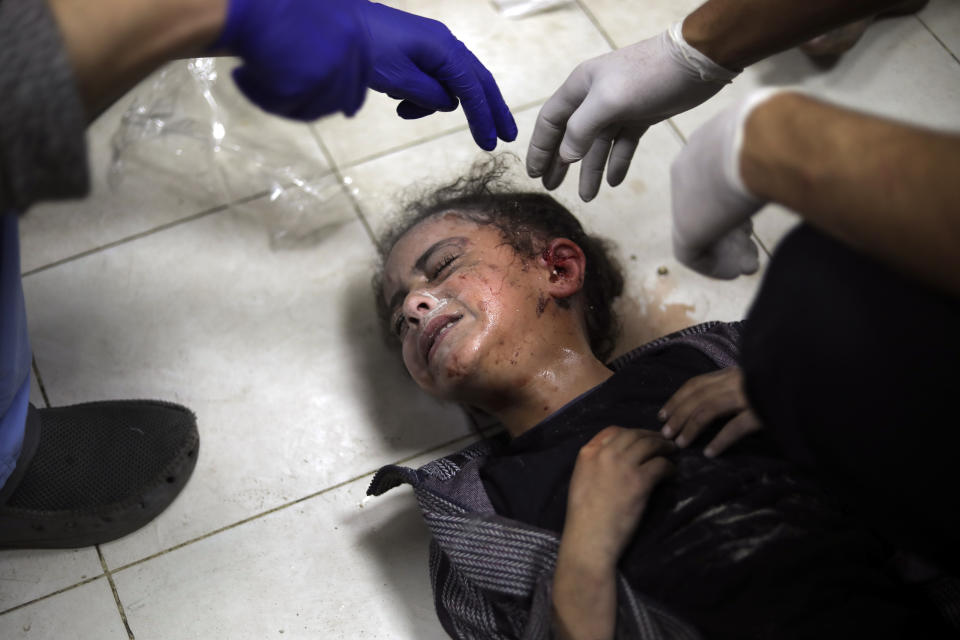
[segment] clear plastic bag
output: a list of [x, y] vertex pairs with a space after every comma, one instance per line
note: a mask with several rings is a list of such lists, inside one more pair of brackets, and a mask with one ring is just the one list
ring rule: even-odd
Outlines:
[[201, 58], [174, 62], [161, 69], [142, 85], [111, 140], [112, 156], [108, 177], [111, 188], [120, 190], [126, 177], [135, 173], [165, 173], [187, 182], [198, 191], [212, 191], [214, 199], [263, 225], [274, 248], [306, 247], [321, 240], [334, 227], [356, 220], [349, 177], [342, 180], [328, 168], [313, 130], [305, 124], [285, 121], [262, 112], [239, 94], [228, 71], [237, 63], [231, 58]]

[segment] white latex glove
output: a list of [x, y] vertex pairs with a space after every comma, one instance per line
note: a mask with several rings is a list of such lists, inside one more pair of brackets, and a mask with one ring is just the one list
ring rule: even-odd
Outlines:
[[754, 273], [758, 268], [758, 250], [751, 238], [752, 226], [750, 219], [765, 203], [749, 191], [743, 182], [740, 164], [745, 122], [753, 110], [782, 89], [761, 89], [750, 94], [724, 110], [696, 130], [671, 166], [671, 181], [673, 224], [673, 244], [675, 256], [680, 262], [705, 275], [722, 279], [732, 279], [744, 274]]
[[590, 201], [598, 192], [605, 164], [607, 164], [607, 181], [612, 187], [620, 184], [625, 177], [640, 137], [649, 126], [702, 103], [731, 81], [737, 74], [718, 65], [688, 44], [682, 36], [679, 22], [660, 35], [581, 63], [540, 110], [527, 154], [527, 170], [530, 177], [542, 177], [545, 188], [554, 189], [563, 182], [569, 163], [583, 159], [580, 175], [579, 194], [584, 201]]

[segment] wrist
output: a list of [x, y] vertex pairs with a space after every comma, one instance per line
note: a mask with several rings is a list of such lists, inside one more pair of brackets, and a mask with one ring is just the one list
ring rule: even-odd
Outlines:
[[621, 551], [612, 541], [608, 541], [589, 529], [583, 530], [568, 522], [565, 526], [558, 553], [558, 566], [562, 562], [571, 572], [575, 572], [584, 579], [601, 579], [605, 576], [615, 572]]
[[95, 114], [153, 70], [171, 59], [201, 55], [208, 45], [216, 39], [225, 19], [227, 0], [101, 0], [96, 3], [80, 3], [67, 0], [49, 0], [49, 5], [58, 25], [88, 113]]
[[797, 129], [796, 115], [810, 99], [798, 93], [783, 91], [768, 95], [766, 99], [754, 105], [741, 124], [742, 143], [737, 161], [737, 167], [743, 187], [750, 193], [763, 200], [784, 202], [786, 192], [794, 190], [798, 184], [810, 184], [813, 179], [797, 173], [805, 164], [798, 154], [799, 150], [794, 139]]
[[740, 70], [733, 70], [718, 63], [712, 58], [694, 46], [686, 39], [684, 31], [684, 23], [677, 22], [667, 29], [666, 36], [670, 42], [673, 55], [676, 60], [691, 71], [699, 76], [702, 81], [726, 84], [730, 82], [739, 74]]
[[[683, 20], [680, 32], [688, 45], [716, 64], [733, 72], [740, 73], [746, 65], [742, 62], [743, 56], [737, 52], [734, 46], [736, 41], [734, 33], [730, 33], [728, 27], [737, 23], [727, 13], [715, 11], [709, 1], [689, 15]], [[729, 6], [728, 12], [734, 9]]]
[[564, 640], [605, 638], [613, 636], [616, 617], [616, 567], [605, 562], [597, 563], [575, 550], [565, 535], [561, 542], [553, 581], [552, 596], [556, 635]]

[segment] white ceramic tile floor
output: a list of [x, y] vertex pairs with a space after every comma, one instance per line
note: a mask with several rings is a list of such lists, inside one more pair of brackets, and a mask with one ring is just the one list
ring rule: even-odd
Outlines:
[[[109, 397], [160, 397], [185, 403], [198, 413], [202, 442], [198, 469], [182, 496], [148, 528], [99, 549], [130, 627], [127, 631], [96, 550], [0, 553], [0, 638], [88, 638], [441, 637], [427, 583], [426, 535], [408, 490], [363, 502], [370, 471], [385, 463], [416, 456], [471, 433], [460, 410], [431, 401], [415, 389], [377, 333], [368, 281], [376, 251], [344, 195], [337, 224], [296, 250], [270, 248], [270, 200], [261, 197], [240, 210], [222, 208], [232, 199], [264, 188], [234, 156], [223, 164], [233, 183], [227, 193], [210, 180], [199, 150], [177, 159], [179, 173], [148, 171], [128, 175], [127, 190], [113, 193], [105, 183], [111, 137], [132, 94], [103, 116], [89, 131], [95, 191], [87, 201], [38, 206], [23, 221], [25, 284], [38, 371], [53, 405]], [[408, 123], [395, 118], [392, 102], [373, 94], [357, 119], [331, 118], [311, 126], [281, 122], [243, 105], [227, 83], [215, 94], [229, 105], [230, 132], [267, 140], [273, 157], [320, 178], [330, 169], [351, 179], [359, 209], [377, 231], [397, 204], [396, 189], [456, 175], [481, 154], [471, 141], [460, 111]], [[575, 172], [556, 194], [595, 232], [616, 239], [629, 280], [622, 311], [632, 317], [621, 350], [671, 329], [701, 320], [738, 318], [745, 310], [761, 276], [721, 284], [698, 277], [674, 262], [667, 243], [669, 207], [668, 166], [683, 141], [667, 123], [645, 135], [626, 183], [585, 205], [576, 197]], [[758, 65], [704, 107], [675, 119], [683, 135], [754, 85], [798, 83], [839, 101], [937, 126], [960, 128], [957, 2], [934, 0], [920, 16], [879, 23], [835, 69], [819, 72], [795, 51]], [[521, 126], [517, 143], [502, 146], [523, 158], [538, 106], [580, 60], [655, 34], [697, 2], [589, 0], [515, 22], [498, 17], [489, 3], [466, 0], [406, 0], [396, 6], [444, 20], [494, 72]], [[757, 235], [771, 248], [792, 223], [788, 213], [774, 209], [757, 219]], [[193, 101], [183, 115], [202, 114], [203, 105]]]
[[131, 637], [126, 630], [107, 579], [102, 577], [59, 594], [0, 615], [0, 636], [7, 640], [34, 640], [39, 638], [62, 640], [122, 640]]
[[[131, 630], [141, 639], [236, 637], [239, 628], [247, 638], [414, 638], [428, 640], [446, 637], [432, 609], [427, 569], [429, 536], [409, 487], [400, 487], [375, 500], [364, 496], [372, 477], [368, 475], [313, 498], [119, 572], [113, 575]], [[416, 467], [454, 448], [410, 460], [406, 465]]]
[[[4, 551], [0, 563], [0, 607], [6, 610], [68, 587], [102, 575], [103, 571], [95, 547], [72, 550], [26, 550]], [[4, 617], [0, 616], [0, 628]], [[0, 634], [4, 639], [8, 636]]]

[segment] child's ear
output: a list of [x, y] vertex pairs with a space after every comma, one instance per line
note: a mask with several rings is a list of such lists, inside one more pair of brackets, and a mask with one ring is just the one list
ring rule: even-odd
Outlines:
[[556, 238], [551, 240], [538, 259], [538, 265], [547, 271], [548, 281], [548, 290], [553, 297], [559, 299], [568, 298], [578, 293], [583, 287], [586, 265], [586, 258], [581, 248], [574, 242], [565, 238]]

